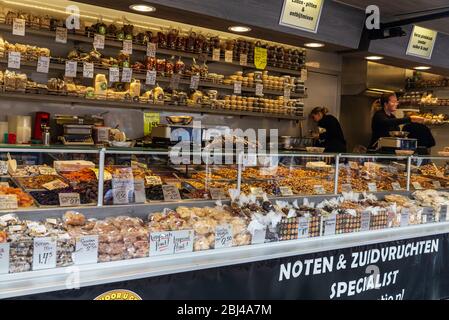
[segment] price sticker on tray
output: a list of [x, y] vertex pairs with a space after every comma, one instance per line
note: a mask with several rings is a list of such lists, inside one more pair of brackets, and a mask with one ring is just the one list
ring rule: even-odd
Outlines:
[[42, 185], [42, 187], [48, 190], [53, 191], [51, 190], [63, 189], [69, 187], [69, 185], [68, 185], [62, 181], [58, 179], [56, 179], [52, 181]]
[[377, 184], [375, 183], [368, 183], [368, 188], [369, 192], [377, 192]]
[[369, 211], [363, 211], [361, 215], [361, 224], [360, 231], [368, 231], [370, 230], [371, 214]]
[[148, 44], [147, 42], [147, 50], [146, 54], [148, 57], [152, 57], [152, 58], [156, 57], [157, 45], [158, 44], [149, 42]]
[[131, 82], [132, 74], [132, 69], [130, 68], [123, 68], [122, 73], [122, 77], [121, 81], [124, 82], [129, 82], [127, 83]]
[[412, 182], [412, 186], [413, 186], [415, 190], [422, 190], [423, 188], [419, 182]]
[[0, 161], [0, 175], [4, 175], [8, 173], [8, 162], [6, 161]]
[[257, 83], [255, 87], [255, 95], [257, 96], [261, 96], [265, 95], [263, 93], [263, 84]]
[[190, 89], [196, 89], [194, 90], [198, 89], [199, 82], [200, 80], [200, 76], [198, 75], [192, 75], [191, 78], [190, 85]]
[[433, 180], [435, 181], [432, 181], [433, 187], [436, 189], [441, 189], [442, 185], [441, 187], [441, 182], [437, 180]]
[[293, 192], [291, 188], [292, 187], [284, 186], [280, 186], [279, 189], [282, 196], [293, 196]]
[[67, 28], [61, 27], [57, 27], [56, 30], [56, 36], [55, 40], [57, 43], [61, 43], [66, 44], [67, 42]]
[[9, 262], [10, 248], [10, 244], [8, 243], [0, 243], [0, 274], [4, 274], [9, 273]]
[[154, 70], [147, 70], [146, 75], [146, 84], [149, 85], [154, 85], [156, 84], [157, 72]]
[[120, 80], [120, 75], [119, 68], [117, 67], [110, 67], [109, 70], [109, 80], [111, 83], [115, 82], [119, 82]]
[[215, 249], [225, 248], [232, 247], [233, 243], [233, 237], [232, 226], [228, 224], [224, 224], [226, 225], [220, 225], [215, 228]]
[[402, 188], [399, 182], [395, 182], [391, 183], [391, 184], [394, 191], [398, 191], [402, 190]]
[[151, 256], [158, 256], [172, 254], [174, 253], [174, 237], [173, 232], [167, 232], [151, 232], [149, 238], [149, 242], [150, 247], [149, 254]]
[[13, 25], [12, 34], [14, 35], [21, 36], [25, 36], [25, 19], [16, 18], [15, 17], [13, 21]]
[[76, 77], [77, 73], [77, 61], [66, 61], [65, 68], [65, 76], [68, 77]]
[[49, 72], [50, 58], [45, 56], [40, 56], [39, 58], [38, 56], [37, 67], [36, 71], [40, 73], [47, 73]]
[[220, 200], [228, 198], [226, 196], [225, 190], [222, 188], [209, 188], [209, 192], [210, 192], [211, 199], [216, 200]]
[[21, 63], [21, 54], [20, 52], [16, 52], [12, 51], [8, 53], [8, 68], [20, 69]]
[[325, 194], [326, 192], [323, 186], [321, 185], [314, 185], [314, 193], [317, 194]]
[[241, 66], [247, 66], [247, 54], [240, 54], [240, 61], [239, 61]]
[[233, 51], [231, 50], [226, 50], [225, 53], [225, 62], [228, 63], [232, 63], [233, 61]]
[[105, 36], [100, 34], [95, 34], [94, 37], [93, 43], [93, 47], [96, 49], [104, 49], [105, 45]]
[[77, 206], [81, 205], [80, 196], [80, 194], [78, 193], [60, 193], [58, 194], [60, 206], [63, 207], [70, 207]]
[[234, 87], [234, 94], [241, 94], [242, 92], [242, 82], [240, 81], [235, 81], [233, 85]]
[[126, 54], [127, 54], [131, 55], [133, 50], [133, 47], [132, 40], [124, 40], [123, 43], [123, 53]]
[[32, 267], [33, 271], [38, 270], [47, 269], [56, 267], [56, 239], [49, 237], [43, 237], [41, 238], [34, 238], [33, 255], [33, 263]]
[[0, 210], [11, 209], [18, 209], [18, 200], [17, 195], [0, 195]]
[[74, 256], [74, 263], [77, 265], [98, 263], [98, 257], [99, 239], [98, 235], [87, 235], [85, 236], [81, 236], [76, 239], [75, 251]]
[[88, 78], [92, 79], [94, 75], [94, 65], [93, 63], [85, 62], [83, 64], [83, 76], [84, 78]]
[[181, 253], [193, 252], [194, 231], [192, 230], [181, 230], [179, 231], [173, 231], [174, 247], [174, 254]]
[[298, 239], [307, 238], [309, 237], [309, 218], [307, 217], [299, 217], [298, 224]]
[[215, 61], [220, 61], [220, 57], [221, 51], [219, 48], [214, 48], [212, 54], [212, 60]]
[[174, 185], [162, 185], [163, 194], [164, 198], [164, 201], [180, 201], [181, 199], [180, 192], [179, 194], [179, 189]]

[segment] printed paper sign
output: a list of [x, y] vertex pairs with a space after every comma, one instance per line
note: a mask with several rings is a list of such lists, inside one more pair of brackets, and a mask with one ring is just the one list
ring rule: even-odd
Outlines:
[[298, 239], [307, 238], [309, 237], [309, 218], [307, 217], [299, 217], [298, 224]]
[[240, 61], [239, 61], [241, 66], [247, 66], [247, 54], [240, 54]]
[[251, 194], [256, 196], [257, 197], [263, 197], [263, 196], [265, 193], [261, 187], [250, 187]]
[[406, 53], [408, 55], [431, 60], [432, 55], [438, 32], [436, 31], [418, 26], [415, 25], [410, 36], [409, 42]]
[[394, 182], [390, 185], [392, 185], [393, 190], [397, 191], [402, 190], [402, 188], [400, 184], [401, 183], [395, 182]]
[[129, 204], [128, 189], [129, 188], [123, 187], [119, 187], [117, 188], [113, 188], [112, 192], [113, 194], [113, 204]]
[[343, 192], [347, 193], [352, 192], [352, 185], [350, 184], [342, 184], [342, 192]]
[[77, 62], [75, 61], [66, 61], [65, 68], [65, 76], [68, 77], [76, 77], [77, 73]]
[[230, 225], [220, 225], [215, 228], [215, 249], [225, 248], [230, 247], [232, 247], [233, 239], [232, 226]]
[[430, 223], [435, 222], [435, 212], [433, 208], [431, 207], [424, 207], [421, 215], [422, 219], [422, 223]]
[[235, 81], [233, 85], [234, 87], [234, 94], [241, 94], [242, 92], [242, 82], [240, 81]]
[[85, 236], [81, 236], [76, 240], [76, 244], [74, 256], [74, 263], [77, 265], [98, 263], [98, 247], [99, 249], [98, 235], [87, 235]]
[[181, 253], [192, 252], [193, 250], [194, 231], [192, 230], [181, 230], [179, 231], [173, 231], [174, 243], [174, 253]]
[[6, 161], [0, 161], [0, 175], [4, 175], [8, 173], [8, 162]]
[[371, 213], [368, 211], [363, 211], [361, 217], [361, 226], [360, 231], [369, 231], [370, 229]]
[[124, 54], [128, 54], [131, 55], [132, 53], [133, 48], [132, 44], [132, 40], [124, 40], [123, 43], [123, 52]]
[[62, 181], [58, 179], [56, 179], [52, 181], [42, 185], [45, 189], [50, 190], [63, 189], [68, 187], [68, 185]]
[[45, 56], [41, 56], [39, 57], [38, 58], [37, 67], [36, 71], [40, 73], [47, 73], [49, 72], [50, 58]]
[[93, 63], [84, 62], [83, 65], [83, 77], [86, 78], [93, 78], [94, 72], [94, 67]]
[[291, 90], [289, 86], [285, 86], [284, 89], [284, 100], [288, 100], [286, 101], [290, 100], [291, 94]]
[[38, 270], [47, 269], [56, 267], [56, 251], [57, 247], [56, 244], [56, 240], [50, 237], [43, 237], [41, 238], [34, 238], [33, 257], [33, 261], [32, 270]]
[[323, 186], [321, 185], [314, 185], [314, 193], [317, 194], [325, 194], [326, 192]]
[[155, 85], [157, 76], [157, 72], [154, 70], [147, 70], [146, 77], [146, 84], [149, 85]]
[[144, 203], [146, 202], [146, 198], [144, 180], [142, 179], [137, 179], [139, 180], [134, 180], [134, 188], [135, 202], [138, 203]]
[[231, 50], [226, 50], [225, 53], [225, 62], [230, 63], [234, 62], [233, 61], [233, 51]]
[[220, 61], [220, 49], [216, 49], [218, 48], [214, 49], [213, 48], [212, 59], [214, 61]]
[[10, 244], [8, 243], [0, 243], [0, 274], [10, 273], [9, 272], [9, 260], [10, 248]]
[[120, 75], [119, 68], [117, 67], [110, 67], [109, 70], [109, 80], [111, 83], [115, 82], [119, 82], [120, 80]]
[[196, 89], [194, 90], [198, 89], [198, 85], [200, 80], [200, 76], [198, 75], [194, 75], [191, 77], [190, 88], [192, 89]]
[[8, 53], [8, 68], [20, 69], [21, 63], [21, 53], [19, 52], [14, 52], [12, 51]]
[[267, 49], [265, 48], [259, 47], [255, 47], [254, 52], [254, 63], [256, 68], [262, 70], [266, 68], [267, 64]]
[[94, 36], [93, 47], [96, 49], [104, 49], [105, 43], [105, 36], [100, 34], [95, 34]]
[[368, 188], [369, 192], [377, 192], [377, 184], [375, 183], [368, 183]]
[[13, 26], [12, 33], [14, 35], [21, 36], [25, 36], [25, 21], [24, 19], [14, 18], [13, 22]]
[[58, 194], [60, 206], [63, 207], [79, 206], [81, 204], [80, 199], [80, 194], [78, 193], [60, 193]]
[[176, 74], [172, 75], [172, 76], [170, 80], [170, 88], [174, 89], [178, 89], [180, 80], [180, 76], [179, 74]]
[[155, 43], [151, 43], [151, 42], [147, 44], [147, 51], [146, 55], [149, 57], [156, 57], [156, 53], [157, 47]]
[[0, 195], [0, 210], [11, 209], [17, 209], [18, 207], [18, 200], [16, 195]]
[[281, 195], [284, 196], [293, 196], [293, 192], [291, 188], [292, 187], [285, 186], [281, 186], [279, 187]]
[[216, 200], [220, 200], [225, 199], [227, 198], [225, 192], [226, 191], [222, 188], [210, 188], [209, 190], [211, 197], [211, 199]]
[[130, 68], [123, 68], [122, 73], [122, 82], [129, 82], [127, 83], [131, 82], [132, 74], [132, 69]]
[[279, 24], [285, 26], [298, 29], [305, 31], [316, 33], [317, 32], [321, 14], [323, 5], [323, 0], [284, 0], [283, 7]]
[[57, 27], [56, 30], [56, 36], [55, 40], [57, 43], [61, 43], [66, 44], [67, 42], [67, 28], [59, 27]]
[[173, 185], [163, 185], [162, 188], [164, 197], [164, 201], [177, 201], [181, 200], [181, 197], [179, 191], [177, 187]]
[[325, 236], [330, 235], [335, 235], [336, 229], [336, 214], [333, 214], [328, 217], [324, 219], [324, 234]]
[[174, 253], [174, 237], [173, 232], [151, 232], [150, 235], [150, 251], [149, 256], [156, 256], [172, 254]]
[[400, 218], [400, 226], [403, 227], [408, 226], [409, 224], [410, 213], [408, 209], [402, 209], [402, 210]]
[[263, 84], [261, 84], [257, 83], [255, 87], [255, 95], [258, 96], [263, 96]]
[[440, 220], [438, 221], [442, 222], [446, 222], [447, 221], [448, 213], [448, 205], [442, 205], [440, 209]]
[[260, 244], [265, 242], [266, 234], [266, 227], [262, 228], [264, 229], [254, 230], [254, 232], [252, 235], [251, 244]]

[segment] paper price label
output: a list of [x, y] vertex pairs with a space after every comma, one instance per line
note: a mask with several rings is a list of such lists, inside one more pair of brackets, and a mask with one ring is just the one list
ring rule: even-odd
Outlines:
[[192, 89], [196, 89], [194, 90], [198, 89], [199, 82], [200, 80], [200, 76], [198, 75], [193, 75], [192, 77], [191, 75], [190, 88]]
[[233, 226], [225, 224], [227, 225], [221, 225], [216, 227], [215, 230], [215, 249], [225, 248], [232, 247], [233, 241], [233, 236], [232, 227]]
[[335, 235], [336, 229], [336, 214], [332, 214], [327, 218], [324, 219], [324, 224], [323, 222], [324, 230], [324, 235]]
[[368, 188], [369, 192], [377, 192], [377, 184], [375, 183], [368, 183]]
[[90, 78], [92, 79], [94, 75], [94, 67], [93, 63], [84, 62], [83, 65], [83, 77], [86, 78]]
[[241, 94], [242, 92], [242, 82], [240, 81], [235, 81], [233, 85], [234, 85], [234, 94]]
[[81, 204], [80, 199], [80, 194], [78, 193], [60, 193], [58, 194], [60, 206], [63, 207], [67, 207], [78, 206]]
[[400, 184], [401, 183], [395, 182], [394, 182], [390, 185], [392, 185], [393, 190], [397, 191], [402, 190], [402, 188]]
[[281, 195], [284, 196], [293, 196], [293, 192], [291, 188], [292, 187], [285, 186], [281, 186], [279, 187]]
[[138, 179], [140, 180], [134, 180], [134, 188], [135, 202], [138, 203], [144, 203], [146, 202], [146, 198], [144, 180], [142, 179]]
[[9, 188], [10, 186], [8, 182], [0, 182], [0, 187], [5, 187]]
[[286, 86], [285, 88], [284, 86], [284, 100], [290, 100], [291, 95], [291, 91], [290, 87]]
[[0, 243], [0, 274], [10, 273], [9, 272], [9, 262], [10, 244], [8, 243]]
[[133, 50], [132, 41], [133, 40], [124, 40], [123, 43], [123, 53], [131, 55]]
[[113, 196], [113, 204], [129, 204], [128, 189], [125, 187], [121, 187], [119, 188], [115, 188], [112, 190]]
[[323, 186], [321, 185], [314, 185], [314, 193], [317, 194], [325, 194], [326, 192]]
[[74, 256], [74, 263], [77, 265], [98, 263], [98, 250], [99, 246], [98, 235], [89, 235], [87, 236], [80, 236], [76, 241], [75, 251]]
[[440, 181], [436, 180], [432, 181], [432, 183], [435, 189], [440, 189], [442, 187]]
[[55, 40], [57, 43], [61, 43], [66, 44], [67, 42], [67, 28], [59, 27], [57, 27], [56, 30], [56, 35]]
[[68, 187], [68, 185], [62, 181], [58, 179], [52, 181], [42, 185], [45, 189], [52, 191], [52, 190], [63, 189]]
[[181, 197], [179, 191], [177, 187], [173, 185], [163, 185], [162, 188], [164, 197], [164, 201], [177, 201], [181, 200]]
[[215, 61], [220, 61], [220, 57], [221, 51], [220, 49], [213, 49], [212, 56], [212, 60]]
[[109, 70], [109, 80], [111, 83], [114, 82], [118, 82], [120, 81], [120, 77], [119, 68], [117, 67], [110, 67]]
[[173, 75], [172, 76], [170, 82], [170, 88], [174, 89], [178, 89], [180, 80], [180, 76], [179, 74], [175, 74]]
[[105, 36], [100, 34], [95, 34], [94, 36], [93, 47], [96, 49], [104, 49], [105, 45]]
[[400, 226], [403, 227], [407, 226], [409, 225], [410, 213], [408, 209], [402, 209], [402, 211], [400, 217]]
[[413, 182], [412, 185], [413, 186], [415, 190], [422, 190], [423, 188], [419, 182]]
[[260, 83], [256, 84], [255, 89], [255, 95], [258, 96], [263, 96], [263, 84], [258, 84]]
[[236, 201], [240, 195], [240, 191], [237, 189], [228, 189], [228, 193], [230, 198], [232, 199], [230, 200]]
[[17, 209], [18, 207], [18, 200], [16, 195], [0, 195], [0, 210], [11, 209]]
[[431, 223], [435, 221], [435, 212], [433, 208], [431, 207], [424, 207], [421, 215], [422, 219], [422, 223]]
[[225, 62], [230, 63], [234, 62], [233, 61], [233, 51], [231, 50], [226, 50], [225, 53]]
[[265, 242], [266, 234], [266, 226], [265, 228], [256, 230], [252, 233], [251, 242], [251, 244], [260, 244]]
[[68, 77], [76, 77], [77, 73], [77, 62], [75, 61], [66, 61], [65, 68], [65, 76]]
[[174, 245], [174, 252], [175, 254], [180, 253], [192, 252], [193, 250], [193, 243], [194, 231], [192, 230], [181, 230], [179, 231], [173, 231]]
[[260, 70], [262, 70], [266, 68], [267, 64], [267, 52], [268, 52], [266, 48], [259, 47], [255, 47], [254, 54], [254, 63], [256, 68]]
[[361, 226], [360, 231], [369, 231], [370, 229], [371, 213], [367, 211], [363, 211], [361, 217]]
[[347, 193], [352, 192], [352, 185], [350, 184], [342, 184], [342, 192], [343, 192]]
[[4, 175], [8, 173], [8, 165], [7, 161], [0, 161], [0, 175]]
[[440, 220], [438, 221], [442, 222], [446, 222], [448, 217], [448, 205], [442, 205], [440, 209]]
[[50, 58], [45, 56], [41, 56], [39, 57], [38, 58], [37, 67], [36, 71], [40, 73], [47, 73], [49, 72]]
[[21, 53], [19, 52], [9, 52], [8, 55], [8, 68], [20, 69], [21, 63]]
[[174, 253], [174, 237], [173, 232], [151, 232], [150, 235], [150, 251], [149, 256], [156, 256], [172, 254]]
[[263, 196], [265, 193], [261, 187], [251, 187], [250, 190], [252, 195], [255, 195], [257, 197], [263, 197]]
[[132, 74], [132, 69], [130, 68], [123, 68], [122, 73], [122, 77], [121, 81], [124, 82], [129, 82], [127, 83], [131, 82]]
[[56, 267], [56, 242], [53, 238], [49, 237], [44, 237], [42, 238], [34, 238], [33, 257], [33, 261], [32, 270], [38, 270], [47, 269]]
[[149, 85], [154, 85], [156, 84], [157, 72], [154, 70], [147, 70], [146, 75], [146, 84]]
[[24, 19], [14, 18], [13, 22], [13, 26], [12, 33], [14, 35], [21, 36], [25, 36], [25, 21]]
[[300, 217], [298, 221], [298, 239], [307, 238], [309, 237], [309, 218], [307, 217]]
[[154, 43], [147, 43], [147, 50], [146, 55], [149, 57], [156, 57], [157, 45]]
[[145, 176], [146, 184], [151, 186], [156, 185], [162, 185], [162, 181], [160, 177], [158, 176]]
[[222, 188], [210, 188], [209, 190], [211, 198], [211, 199], [216, 200], [220, 200], [228, 198], [226, 196], [225, 190]]
[[241, 66], [247, 66], [247, 54], [240, 54], [240, 60], [239, 62]]

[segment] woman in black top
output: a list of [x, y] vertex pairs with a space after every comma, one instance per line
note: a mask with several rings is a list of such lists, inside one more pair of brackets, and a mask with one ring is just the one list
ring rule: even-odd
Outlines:
[[378, 100], [373, 104], [373, 108], [375, 112], [373, 116], [371, 125], [372, 131], [372, 136], [370, 144], [370, 148], [374, 148], [377, 141], [382, 137], [390, 137], [389, 131], [400, 131], [399, 125], [406, 124], [413, 122], [418, 123], [422, 123], [424, 119], [420, 117], [416, 116], [406, 117], [398, 119], [393, 113], [397, 110], [398, 102], [397, 96], [393, 93], [389, 94], [385, 94]]
[[322, 128], [326, 132], [320, 133], [319, 137], [321, 146], [325, 148], [325, 152], [340, 153], [346, 153], [346, 142], [339, 122], [334, 116], [327, 114], [328, 112], [327, 108], [321, 107], [317, 107], [312, 110], [310, 115], [312, 119], [316, 122], [320, 128]]

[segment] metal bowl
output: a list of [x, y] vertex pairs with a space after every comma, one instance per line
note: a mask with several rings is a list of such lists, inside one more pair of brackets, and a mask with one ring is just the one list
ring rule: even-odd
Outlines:
[[193, 119], [193, 117], [191, 116], [167, 116], [166, 118], [167, 122], [168, 122], [173, 125], [187, 125], [191, 123]]
[[401, 131], [390, 131], [389, 133], [391, 137], [406, 138], [409, 134], [409, 132]]

